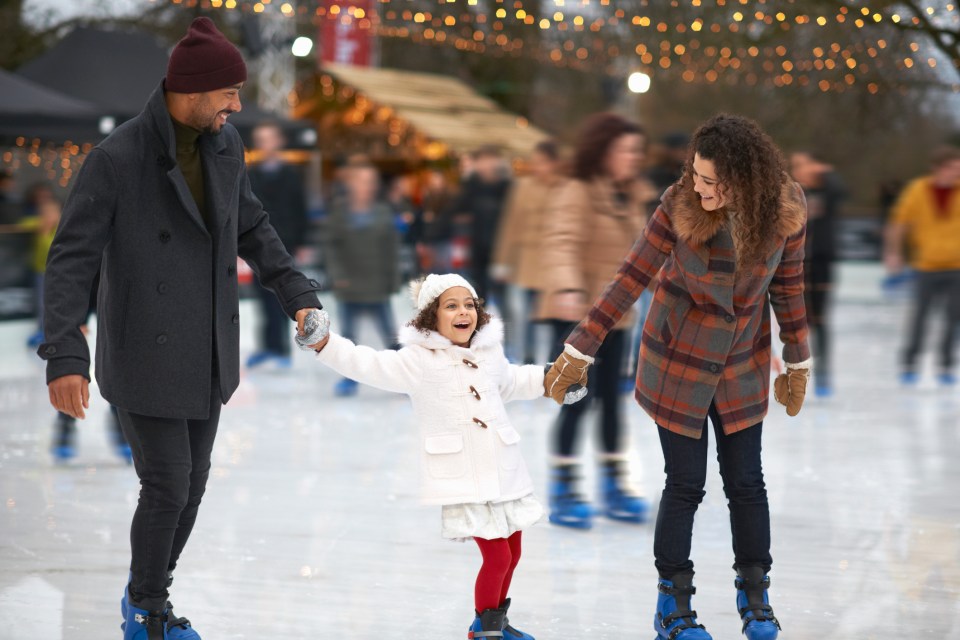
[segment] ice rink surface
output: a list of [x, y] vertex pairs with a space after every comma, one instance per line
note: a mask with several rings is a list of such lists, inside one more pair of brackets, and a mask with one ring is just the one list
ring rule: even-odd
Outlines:
[[[439, 537], [439, 509], [417, 505], [416, 430], [406, 398], [362, 387], [355, 398], [334, 398], [335, 375], [299, 352], [291, 370], [267, 368], [245, 372], [240, 388], [223, 412], [210, 481], [194, 534], [180, 562], [170, 598], [206, 640], [317, 638], [451, 640], [465, 637], [472, 615], [473, 582], [480, 558], [476, 546], [445, 541]], [[827, 400], [810, 397], [799, 416], [791, 420], [774, 404], [764, 426], [764, 462], [773, 520], [772, 603], [783, 626], [781, 638], [798, 640], [960, 638], [960, 389], [936, 386], [928, 348], [925, 375], [916, 389], [902, 390], [895, 377], [906, 306], [903, 296], [882, 296], [875, 267], [845, 264], [833, 316], [835, 395]], [[134, 470], [114, 456], [107, 444], [107, 404], [96, 394], [80, 434], [78, 459], [65, 467], [53, 465], [49, 452], [53, 413], [48, 404], [41, 362], [24, 346], [30, 323], [0, 323], [0, 640], [105, 640], [121, 638], [119, 604], [129, 562], [128, 528], [139, 490]], [[574, 531], [543, 523], [524, 533], [524, 553], [513, 584], [511, 622], [540, 639], [651, 640], [657, 579], [652, 556], [652, 525], [627, 525], [600, 519], [592, 531]], [[742, 638], [735, 606], [729, 523], [715, 458], [711, 460], [707, 494], [696, 520], [693, 558], [697, 569], [695, 608], [715, 640]], [[543, 400], [510, 405], [527, 461], [544, 499], [548, 435], [558, 408]], [[655, 504], [664, 478], [655, 425], [627, 395], [624, 399], [638, 483]], [[254, 348], [255, 308], [243, 303], [243, 358]], [[584, 444], [589, 495], [597, 495], [590, 436]], [[366, 326], [361, 340], [380, 345]], [[403, 318], [409, 309], [400, 303], [395, 310]]]

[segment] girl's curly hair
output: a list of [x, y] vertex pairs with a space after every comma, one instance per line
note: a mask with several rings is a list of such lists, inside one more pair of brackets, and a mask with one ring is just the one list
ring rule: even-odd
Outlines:
[[741, 116], [718, 114], [705, 122], [696, 130], [690, 143], [682, 177], [678, 185], [680, 196], [690, 205], [700, 206], [699, 196], [694, 192], [693, 163], [695, 154], [714, 163], [719, 183], [718, 189], [727, 199], [725, 207], [736, 211], [738, 223], [734, 231], [738, 252], [738, 264], [754, 264], [762, 259], [765, 247], [775, 235], [779, 224], [781, 190], [788, 178], [786, 160], [777, 146], [755, 121]]
[[[440, 295], [421, 311], [418, 314], [408, 325], [424, 333], [437, 330], [438, 313], [440, 301]], [[490, 322], [492, 316], [483, 308], [484, 300], [481, 298], [474, 298], [477, 314], [477, 325], [473, 335]]]

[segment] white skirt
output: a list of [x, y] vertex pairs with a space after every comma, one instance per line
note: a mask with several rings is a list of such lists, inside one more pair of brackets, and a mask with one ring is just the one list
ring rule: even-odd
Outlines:
[[487, 539], [507, 538], [514, 533], [529, 527], [541, 520], [544, 515], [543, 505], [531, 494], [518, 499], [495, 503], [491, 502], [448, 505], [442, 506], [442, 537], [458, 541], [464, 541], [477, 537]]

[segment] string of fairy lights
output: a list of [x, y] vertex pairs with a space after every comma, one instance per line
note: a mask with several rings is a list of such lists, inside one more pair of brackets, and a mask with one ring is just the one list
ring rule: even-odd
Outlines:
[[73, 175], [77, 172], [85, 157], [93, 147], [92, 143], [77, 144], [69, 140], [61, 144], [36, 138], [21, 137], [16, 138], [12, 147], [4, 149], [0, 155], [0, 166], [10, 170], [15, 174], [25, 167], [33, 167], [42, 171], [45, 178], [63, 188], [67, 187]]
[[[169, 0], [181, 6], [254, 12], [279, 11], [282, 15], [320, 23], [331, 20], [368, 31], [381, 38], [398, 38], [435, 46], [452, 46], [459, 50], [501, 56], [527, 56], [545, 64], [584, 70], [612, 71], [614, 66], [626, 64], [650, 74], [676, 74], [682, 81], [770, 86], [817, 86], [822, 92], [841, 91], [862, 82], [870, 94], [888, 88], [906, 91], [910, 84], [944, 84], [945, 73], [938, 66], [952, 62], [922, 42], [921, 28], [928, 27], [960, 33], [960, 9], [951, 1], [930, 4], [915, 15], [907, 8], [856, 6], [852, 3], [829, 3], [786, 0], [674, 0], [667, 2], [632, 1], [630, 11], [614, 0], [558, 0], [539, 2], [516, 0], [439, 0], [414, 4], [408, 0], [377, 0], [369, 11], [350, 2], [300, 2], [217, 0]], [[953, 82], [951, 89], [960, 93], [960, 82]]]

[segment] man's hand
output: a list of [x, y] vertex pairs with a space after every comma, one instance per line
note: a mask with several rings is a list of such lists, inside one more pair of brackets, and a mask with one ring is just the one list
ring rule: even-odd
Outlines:
[[48, 391], [51, 404], [56, 410], [64, 413], [76, 419], [85, 419], [84, 409], [89, 408], [89, 382], [84, 376], [74, 374], [60, 377], [55, 379], [48, 384]]
[[297, 340], [298, 344], [303, 348], [311, 349], [318, 352], [323, 349], [329, 340], [328, 327], [329, 329], [329, 320], [325, 311], [313, 308], [297, 310], [296, 314], [297, 324], [297, 335], [301, 337], [306, 336], [305, 324], [308, 316], [312, 312], [316, 314], [316, 318], [313, 319], [309, 328], [311, 336], [319, 327], [319, 332], [323, 337], [318, 341], [312, 344], [303, 344], [300, 337]]

